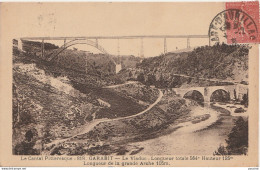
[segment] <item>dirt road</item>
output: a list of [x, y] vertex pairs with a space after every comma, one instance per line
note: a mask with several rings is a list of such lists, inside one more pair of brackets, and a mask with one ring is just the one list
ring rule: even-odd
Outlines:
[[159, 94], [157, 100], [146, 109], [141, 112], [137, 113], [137, 114], [125, 117], [118, 118], [112, 119], [99, 119], [95, 120], [89, 124], [86, 125], [81, 128], [78, 133], [68, 138], [63, 139], [59, 139], [47, 144], [47, 145], [44, 146], [51, 147], [52, 145], [56, 145], [55, 146], [49, 153], [60, 144], [69, 140], [79, 135], [82, 135], [87, 133], [93, 129], [94, 127], [100, 123], [116, 121], [130, 118], [141, 115], [145, 113], [151, 109], [157, 104], [160, 102], [163, 96], [163, 95], [162, 91], [158, 89], [159, 90]]
[[122, 86], [129, 84], [135, 84], [139, 82], [133, 81], [127, 81], [126, 83], [114, 85], [103, 87], [106, 88], [114, 88]]

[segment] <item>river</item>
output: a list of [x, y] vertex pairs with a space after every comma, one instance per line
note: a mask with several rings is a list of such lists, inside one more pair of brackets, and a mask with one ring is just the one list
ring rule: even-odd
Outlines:
[[191, 116], [196, 116], [204, 114], [210, 114], [210, 116], [207, 120], [194, 124], [191, 121], [183, 123], [180, 123], [173, 126], [182, 126], [180, 128], [170, 134], [153, 139], [148, 140], [140, 142], [132, 143], [137, 146], [145, 148], [138, 154], [147, 155], [212, 155], [214, 151], [216, 151], [220, 144], [225, 144], [225, 140], [230, 132], [234, 124], [233, 119], [236, 119], [236, 116], [232, 116], [232, 114], [224, 114], [212, 108], [205, 108], [198, 106], [191, 111]]
[[[208, 119], [196, 123], [189, 121], [173, 124], [171, 128], [181, 127], [171, 133], [153, 139], [132, 143], [140, 148], [145, 148], [137, 154], [148, 155], [212, 155], [214, 151], [216, 151], [220, 144], [225, 144], [225, 140], [230, 132], [234, 124], [233, 121], [238, 115], [248, 117], [247, 113], [236, 114], [234, 111], [237, 107], [243, 107], [230, 104], [225, 105], [217, 103], [213, 106], [221, 107], [227, 110], [229, 110], [230, 114], [224, 114], [216, 109], [198, 106], [193, 108], [190, 114], [191, 117], [195, 117], [205, 115], [211, 115]], [[145, 109], [131, 100], [116, 93], [111, 89], [101, 88], [90, 88], [86, 85], [75, 83], [70, 84], [68, 79], [65, 77], [61, 77], [55, 78], [51, 76], [47, 76], [43, 70], [36, 68], [34, 64], [19, 65], [20, 71], [33, 76], [39, 81], [49, 85], [67, 94], [73, 95], [75, 90], [76, 89], [85, 94], [91, 94], [111, 103], [111, 108], [100, 110], [101, 113], [107, 113], [103, 117], [114, 118], [118, 116], [113, 114], [116, 113], [124, 116], [130, 116], [136, 113], [142, 113], [151, 108], [159, 102], [162, 97], [162, 93], [161, 92], [156, 102]], [[85, 133], [94, 127], [98, 123], [94, 122], [84, 130]], [[62, 141], [54, 141], [57, 143]]]

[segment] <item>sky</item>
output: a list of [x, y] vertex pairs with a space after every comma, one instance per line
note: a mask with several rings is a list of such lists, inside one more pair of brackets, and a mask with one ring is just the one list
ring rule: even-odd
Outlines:
[[[224, 3], [220, 2], [202, 3], [192, 3], [188, 2], [184, 3], [177, 2], [173, 3], [168, 2], [164, 3], [144, 3], [140, 2], [134, 3], [121, 3], [117, 2], [111, 3], [38, 3], [8, 4], [2, 5], [2, 10], [7, 10], [4, 17], [9, 19], [9, 29], [14, 32], [16, 37], [67, 36], [113, 36], [148, 35], [207, 35], [211, 20], [220, 12], [224, 10]], [[106, 49], [109, 54], [118, 54], [118, 43], [119, 45], [120, 55], [134, 55], [139, 56], [141, 48], [141, 39], [136, 39], [132, 40], [105, 40], [99, 40], [99, 44]], [[163, 39], [143, 39], [144, 56], [147, 57], [159, 55], [164, 52]], [[167, 51], [169, 52], [178, 49], [186, 48], [187, 44], [187, 39], [167, 39]], [[208, 39], [191, 39], [190, 44], [192, 47], [204, 45], [208, 45]], [[76, 45], [73, 47], [83, 50], [99, 52], [92, 47], [85, 45]], [[53, 42], [58, 45], [63, 44], [63, 41]]]

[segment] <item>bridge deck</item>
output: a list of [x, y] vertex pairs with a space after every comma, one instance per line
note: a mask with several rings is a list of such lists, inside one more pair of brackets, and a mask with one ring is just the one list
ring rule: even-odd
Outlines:
[[94, 39], [132, 39], [149, 38], [209, 38], [209, 36], [207, 35], [135, 35], [133, 36], [89, 36], [71, 37], [22, 37], [21, 40], [65, 40], [63, 39], [70, 40], [77, 40]]

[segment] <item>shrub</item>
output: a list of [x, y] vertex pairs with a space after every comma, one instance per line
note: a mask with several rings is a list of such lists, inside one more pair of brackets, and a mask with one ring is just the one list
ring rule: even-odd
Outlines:
[[234, 112], [237, 113], [242, 113], [246, 111], [244, 109], [240, 107], [241, 108], [236, 108]]
[[218, 150], [213, 153], [215, 155], [240, 155], [244, 154], [245, 155], [247, 154], [248, 146], [248, 120], [245, 121], [242, 117], [240, 117], [235, 121], [235, 125], [228, 136], [228, 139], [226, 140], [227, 146], [225, 147], [221, 145], [218, 149]]

